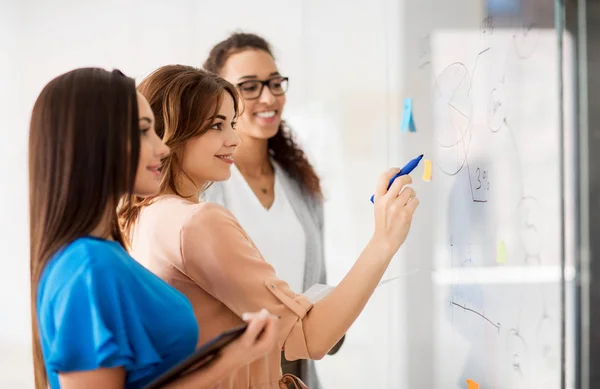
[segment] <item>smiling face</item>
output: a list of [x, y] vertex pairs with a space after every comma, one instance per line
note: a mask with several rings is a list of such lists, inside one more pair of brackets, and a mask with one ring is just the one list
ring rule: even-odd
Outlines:
[[[271, 138], [277, 133], [281, 120], [281, 116], [286, 102], [285, 85], [287, 81], [283, 80], [271, 55], [262, 50], [250, 49], [229, 56], [220, 75], [225, 79], [238, 87], [242, 96], [243, 112], [238, 121], [238, 131], [241, 136], [264, 140]], [[270, 88], [251, 81], [270, 81]], [[258, 95], [262, 86], [262, 93], [256, 98], [251, 98]]]
[[228, 92], [223, 92], [222, 104], [216, 117], [210, 118], [211, 126], [206, 132], [187, 141], [183, 149], [183, 159], [182, 166], [183, 170], [192, 180], [196, 187], [202, 188], [206, 183], [227, 180], [231, 174], [231, 166], [233, 162], [233, 154], [240, 141], [235, 129], [236, 112], [233, 99]]
[[154, 115], [145, 97], [138, 92], [137, 95], [140, 135], [140, 147], [139, 160], [133, 190], [134, 194], [143, 197], [149, 196], [157, 194], [160, 188], [160, 178], [161, 174], [160, 170], [161, 164], [161, 160], [169, 153], [169, 149], [157, 135], [154, 128], [155, 119]]

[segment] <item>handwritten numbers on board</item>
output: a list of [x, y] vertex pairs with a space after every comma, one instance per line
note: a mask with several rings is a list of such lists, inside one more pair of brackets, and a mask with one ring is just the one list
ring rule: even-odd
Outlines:
[[476, 181], [477, 179], [475, 190], [489, 190], [490, 188], [490, 183], [488, 177], [488, 171], [477, 167], [476, 172]]

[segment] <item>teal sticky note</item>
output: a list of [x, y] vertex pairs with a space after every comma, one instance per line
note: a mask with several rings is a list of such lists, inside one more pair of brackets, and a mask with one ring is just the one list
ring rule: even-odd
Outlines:
[[405, 98], [403, 102], [403, 110], [401, 128], [401, 132], [416, 132], [416, 127], [414, 121], [412, 109], [412, 98]]

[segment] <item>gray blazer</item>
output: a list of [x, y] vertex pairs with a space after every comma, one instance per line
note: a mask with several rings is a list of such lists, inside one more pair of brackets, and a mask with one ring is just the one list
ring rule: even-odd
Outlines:
[[[276, 177], [284, 190], [295, 213], [305, 232], [306, 242], [306, 253], [304, 277], [304, 290], [299, 292], [305, 291], [316, 283], [326, 284], [326, 271], [324, 259], [324, 220], [323, 203], [302, 189], [299, 183], [290, 178], [279, 165], [275, 165], [278, 172]], [[310, 360], [298, 361], [298, 375], [309, 388], [316, 389], [321, 388], [316, 372], [314, 361]], [[219, 203], [228, 209], [226, 190], [222, 183], [216, 182], [200, 196], [203, 201]], [[341, 347], [341, 342], [328, 354], [334, 354]]]

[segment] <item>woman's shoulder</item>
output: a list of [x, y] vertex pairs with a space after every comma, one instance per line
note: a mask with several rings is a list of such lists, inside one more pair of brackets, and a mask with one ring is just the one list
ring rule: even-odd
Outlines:
[[58, 251], [51, 257], [46, 270], [50, 272], [65, 269], [74, 270], [86, 268], [94, 269], [94, 271], [102, 272], [114, 266], [119, 266], [123, 257], [128, 255], [125, 249], [118, 242], [89, 236], [85, 236], [78, 239], [66, 245]]
[[219, 204], [207, 202], [200, 202], [189, 215], [180, 232], [180, 242], [185, 257], [186, 247], [194, 247], [194, 255], [200, 255], [201, 252], [206, 253], [214, 252], [220, 247], [226, 247], [230, 248], [248, 245], [251, 240], [246, 232], [232, 213], [227, 209]]
[[121, 270], [128, 267], [128, 261], [133, 260], [118, 242], [105, 240], [92, 237], [82, 237], [61, 248], [50, 260], [42, 273], [38, 290], [41, 297], [51, 298], [59, 292], [68, 293], [74, 289], [82, 288], [91, 283], [105, 287], [114, 285], [119, 274], [122, 274]]
[[176, 195], [169, 195], [158, 196], [153, 202], [142, 210], [141, 219], [145, 225], [155, 224], [162, 225], [169, 225], [173, 226], [178, 225], [185, 221], [190, 213], [193, 213], [198, 204], [197, 202], [186, 199]]
[[191, 208], [186, 221], [184, 223], [184, 227], [189, 225], [209, 223], [210, 225], [217, 226], [225, 223], [229, 223], [233, 222], [237, 224], [237, 220], [233, 214], [229, 210], [219, 203], [207, 201], [201, 201], [192, 208]]

